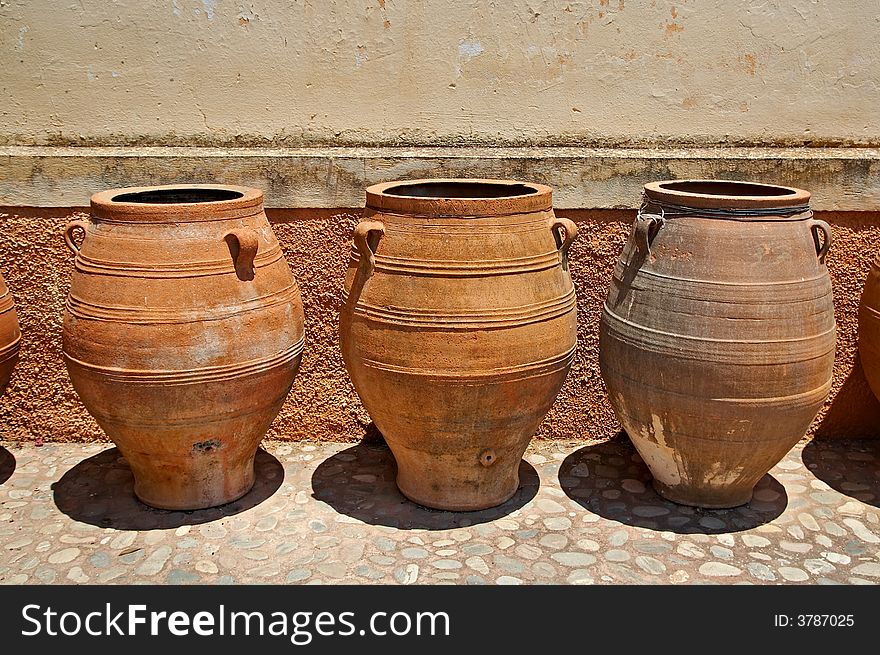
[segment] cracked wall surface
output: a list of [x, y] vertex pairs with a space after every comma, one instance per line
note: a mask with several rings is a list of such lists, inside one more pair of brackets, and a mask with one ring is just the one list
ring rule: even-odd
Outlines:
[[0, 47], [4, 68], [0, 81], [1, 145], [287, 145], [466, 144], [609, 145], [657, 143], [767, 145], [863, 145], [880, 143], [880, 16], [874, 3], [833, 3], [808, 0], [728, 2], [723, 0], [461, 1], [373, 0], [252, 0], [190, 0], [51, 3], [4, 0], [0, 2]]

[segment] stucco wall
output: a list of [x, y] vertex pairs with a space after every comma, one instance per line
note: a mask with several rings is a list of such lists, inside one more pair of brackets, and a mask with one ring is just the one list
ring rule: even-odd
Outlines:
[[[0, 212], [0, 260], [5, 278], [17, 301], [23, 335], [21, 359], [6, 394], [0, 400], [0, 438], [20, 440], [88, 440], [105, 438], [74, 394], [61, 359], [61, 319], [72, 268], [72, 256], [64, 245], [60, 232], [69, 219], [81, 215], [71, 210], [6, 209]], [[269, 210], [270, 220], [301, 287], [305, 307], [307, 344], [296, 385], [268, 434], [274, 438], [352, 441], [362, 438], [370, 422], [343, 368], [338, 345], [338, 310], [352, 227], [359, 217], [359, 209], [342, 210]], [[633, 212], [615, 211], [559, 211], [577, 222], [581, 232], [571, 251], [571, 268], [578, 295], [579, 344], [575, 364], [554, 406], [537, 434], [541, 438], [604, 439], [620, 430], [606, 398], [598, 367], [598, 322], [613, 264], [627, 236]], [[870, 262], [880, 246], [880, 214], [826, 212], [818, 215], [833, 225], [834, 243], [828, 261], [833, 278], [838, 338], [833, 392], [813, 430], [827, 437], [880, 437], [880, 406], [868, 389], [858, 364], [856, 345], [856, 308]]]
[[631, 212], [593, 209], [632, 207], [645, 181], [675, 177], [716, 177], [792, 184], [814, 191], [816, 208], [857, 210], [822, 214], [833, 224], [836, 243], [828, 260], [834, 281], [839, 332], [834, 391], [814, 430], [832, 436], [880, 436], [880, 406], [867, 389], [856, 358], [856, 307], [870, 259], [880, 245], [880, 15], [875, 2], [672, 0], [511, 1], [321, 0], [82, 0], [74, 2], [0, 0], [0, 204], [20, 206], [0, 210], [0, 266], [17, 301], [24, 334], [21, 362], [0, 405], [0, 436], [15, 439], [95, 439], [102, 434], [76, 399], [60, 356], [61, 317], [72, 265], [59, 231], [94, 189], [185, 180], [234, 182], [266, 188], [272, 222], [304, 293], [308, 344], [294, 390], [269, 434], [274, 437], [355, 440], [369, 423], [343, 370], [337, 346], [336, 320], [348, 241], [359, 210], [319, 208], [357, 206], [365, 184], [386, 179], [441, 175], [499, 176], [548, 182], [556, 188], [560, 213], [578, 221], [583, 231], [571, 254], [579, 301], [579, 349], [575, 367], [539, 434], [543, 437], [606, 438], [618, 430], [599, 377], [596, 347], [599, 314], [613, 263], [632, 218]]
[[133, 0], [64, 2], [4, 0], [0, 4], [0, 50], [4, 69], [0, 79], [0, 144], [109, 145], [135, 144], [186, 145], [434, 144], [621, 144], [642, 143], [877, 144], [880, 140], [880, 17], [876, 2], [676, 0], [514, 0], [510, 1], [326, 0]]

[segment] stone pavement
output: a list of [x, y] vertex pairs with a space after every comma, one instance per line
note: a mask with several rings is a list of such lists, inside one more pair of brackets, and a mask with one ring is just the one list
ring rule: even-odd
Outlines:
[[394, 460], [384, 443], [368, 442], [357, 444], [266, 442], [257, 459], [258, 484], [247, 496], [224, 507], [186, 513], [149, 509], [133, 498], [131, 471], [110, 444], [0, 444], [0, 584], [141, 583], [176, 584], [198, 583], [513, 584], [707, 584], [874, 584], [880, 580], [880, 441], [815, 441], [797, 446], [760, 482], [750, 505], [731, 510], [698, 510], [665, 502], [652, 491], [649, 473], [624, 435], [603, 443], [533, 442], [521, 467], [522, 486], [515, 497], [499, 508], [467, 514], [424, 509], [402, 498], [394, 484]]

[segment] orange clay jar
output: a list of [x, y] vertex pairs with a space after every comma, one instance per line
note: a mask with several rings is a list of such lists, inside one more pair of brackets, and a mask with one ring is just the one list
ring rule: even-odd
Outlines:
[[449, 510], [478, 510], [503, 503], [517, 491], [519, 463], [531, 438], [551, 406], [568, 373], [576, 348], [576, 298], [567, 263], [567, 251], [577, 232], [572, 221], [554, 216], [549, 186], [501, 180], [452, 180], [392, 182], [368, 187], [364, 220], [355, 229], [339, 329], [343, 358], [359, 396], [396, 458], [398, 488], [410, 499], [425, 506]]
[[[71, 222], [64, 237], [77, 256], [63, 323], [63, 353], [73, 386], [83, 403], [126, 458], [134, 474], [136, 495], [146, 504], [159, 508], [191, 510], [224, 504], [243, 496], [254, 485], [254, 453], [287, 396], [300, 362], [304, 339], [303, 312], [299, 290], [265, 215], [262, 191], [243, 187], [207, 185], [180, 185], [109, 190], [91, 197], [91, 220]], [[79, 229], [85, 232], [81, 247], [73, 240]]]

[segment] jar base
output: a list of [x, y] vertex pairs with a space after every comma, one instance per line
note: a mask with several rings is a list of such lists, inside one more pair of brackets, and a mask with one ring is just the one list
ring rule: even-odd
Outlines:
[[753, 487], [729, 489], [715, 489], [697, 488], [683, 485], [679, 485], [674, 487], [663, 484], [654, 479], [652, 485], [655, 491], [663, 498], [677, 504], [712, 509], [727, 509], [741, 506], [750, 502], [753, 494]]
[[153, 496], [136, 485], [134, 491], [135, 495], [140, 502], [152, 508], [170, 511], [192, 511], [219, 507], [236, 501], [248, 494], [253, 488], [257, 479], [253, 475], [251, 481], [234, 494], [220, 496], [207, 493], [202, 494], [194, 493], [190, 495], [193, 500], [178, 500]]
[[446, 511], [461, 512], [467, 512], [484, 510], [499, 506], [512, 498], [520, 488], [520, 483], [518, 473], [514, 479], [513, 489], [505, 489], [504, 493], [493, 497], [476, 499], [463, 497], [463, 494], [445, 493], [441, 490], [432, 495], [425, 495], [402, 484], [399, 475], [396, 481], [400, 492], [411, 501], [426, 508]]

